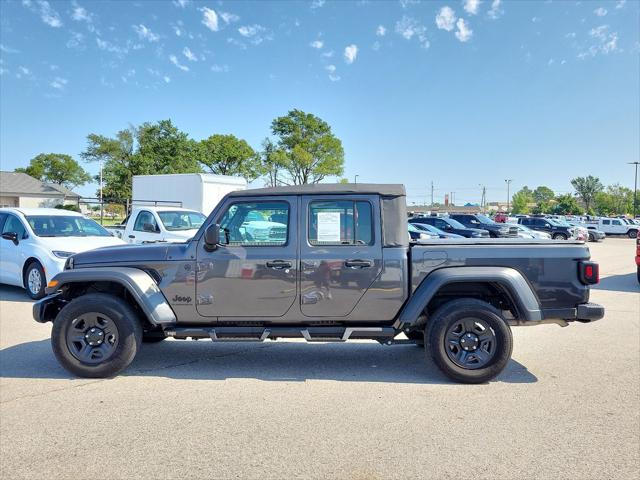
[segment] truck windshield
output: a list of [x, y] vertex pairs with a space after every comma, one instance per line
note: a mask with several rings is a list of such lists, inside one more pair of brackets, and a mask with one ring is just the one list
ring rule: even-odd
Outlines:
[[51, 216], [27, 216], [26, 218], [36, 236], [43, 237], [77, 237], [96, 236], [105, 237], [112, 236], [109, 232], [93, 220], [80, 216], [61, 216], [53, 215]]
[[480, 223], [485, 224], [494, 224], [495, 222], [489, 218], [483, 215], [476, 215], [476, 217], [479, 221]]
[[198, 229], [203, 224], [206, 219], [204, 215], [198, 212], [172, 211], [162, 211], [157, 213], [167, 231], [176, 231]]

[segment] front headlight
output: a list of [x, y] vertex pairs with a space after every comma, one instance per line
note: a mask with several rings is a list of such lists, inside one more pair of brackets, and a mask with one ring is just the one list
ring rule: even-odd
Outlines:
[[64, 259], [65, 259], [75, 254], [75, 252], [59, 251], [52, 251], [53, 255], [59, 258]]

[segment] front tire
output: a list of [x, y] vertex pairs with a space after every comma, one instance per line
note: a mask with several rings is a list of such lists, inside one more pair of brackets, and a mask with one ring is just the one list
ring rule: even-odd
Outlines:
[[567, 240], [568, 238], [565, 234], [559, 233], [552, 235], [552, 239], [557, 240]]
[[142, 329], [138, 316], [131, 307], [120, 299], [111, 295], [97, 293], [84, 295], [73, 300], [62, 309], [54, 321], [51, 337], [52, 348], [57, 359], [64, 368], [74, 375], [91, 378], [104, 378], [113, 376], [124, 370], [133, 360], [139, 349], [142, 338]]
[[636, 230], [630, 230], [628, 233], [628, 238], [632, 239], [636, 239], [637, 237], [638, 231]]
[[441, 307], [429, 318], [428, 327], [425, 333], [425, 343], [429, 346], [428, 350], [437, 366], [449, 377], [457, 382], [474, 384], [487, 382], [500, 374], [510, 360], [513, 346], [511, 329], [497, 309], [485, 302], [473, 299], [459, 299], [447, 303]]
[[29, 297], [35, 300], [42, 299], [45, 295], [46, 279], [43, 267], [39, 262], [34, 260], [26, 268], [24, 275], [23, 283]]

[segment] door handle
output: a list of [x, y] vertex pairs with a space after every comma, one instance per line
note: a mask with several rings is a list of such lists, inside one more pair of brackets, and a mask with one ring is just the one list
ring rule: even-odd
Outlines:
[[132, 238], [131, 239], [135, 238], [135, 235], [128, 235], [128, 238]]
[[349, 268], [367, 268], [371, 267], [372, 263], [371, 261], [367, 260], [355, 259], [351, 259], [353, 260], [346, 260], [345, 262], [345, 266]]
[[280, 270], [282, 269], [291, 268], [292, 264], [288, 261], [278, 260], [275, 260], [271, 261], [267, 261], [265, 265], [269, 268]]

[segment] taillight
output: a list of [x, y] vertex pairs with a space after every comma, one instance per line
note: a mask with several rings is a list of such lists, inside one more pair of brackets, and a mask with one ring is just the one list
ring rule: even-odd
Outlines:
[[594, 262], [587, 261], [579, 262], [579, 277], [581, 282], [587, 285], [596, 284], [599, 282], [599, 267], [598, 263]]

